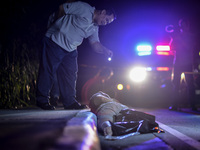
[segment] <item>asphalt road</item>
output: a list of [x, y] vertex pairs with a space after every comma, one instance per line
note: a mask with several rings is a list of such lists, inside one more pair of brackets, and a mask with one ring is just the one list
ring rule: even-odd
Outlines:
[[67, 121], [73, 117], [78, 111], [63, 111], [59, 110], [53, 111], [47, 111], [41, 110], [37, 109], [39, 110], [0, 110], [0, 149], [3, 150], [42, 150], [47, 149], [50, 147], [52, 147], [52, 143], [62, 134], [63, 130], [63, 129], [66, 125]]
[[200, 112], [193, 112], [188, 109], [182, 109], [182, 111], [170, 111], [167, 109], [148, 109], [134, 108], [137, 110], [152, 114], [156, 116], [156, 121], [159, 125], [165, 132], [166, 133], [153, 133], [131, 136], [127, 138], [120, 140], [111, 141], [105, 140], [103, 136], [101, 134], [100, 137], [101, 144], [103, 147], [103, 149], [112, 150], [118, 149], [129, 150], [137, 149], [138, 150], [169, 150], [173, 149], [180, 150], [200, 150]]
[[[38, 110], [0, 110], [0, 150], [41, 150], [49, 149], [57, 138], [61, 135], [63, 131], [63, 127], [66, 126], [67, 121], [74, 117], [79, 111], [74, 110], [74, 111], [57, 110], [55, 111], [47, 111], [36, 109]], [[136, 110], [146, 112], [156, 116], [156, 121], [165, 132], [166, 133], [157, 133], [143, 134], [131, 136], [123, 139], [110, 141], [105, 139], [99, 132], [99, 137], [102, 150], [113, 150], [117, 149], [126, 150], [134, 150], [132, 149], [141, 150], [161, 150], [170, 150], [174, 149], [179, 150], [200, 150], [200, 113], [196, 112], [196, 113], [189, 111], [186, 109], [183, 111], [170, 111], [166, 109], [149, 109], [135, 108]]]

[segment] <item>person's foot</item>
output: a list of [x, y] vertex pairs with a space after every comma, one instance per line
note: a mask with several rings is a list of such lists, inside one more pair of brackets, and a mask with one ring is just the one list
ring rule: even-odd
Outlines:
[[86, 105], [80, 104], [76, 102], [75, 103], [67, 107], [64, 106], [64, 109], [69, 110], [75, 110], [78, 109], [76, 110], [81, 109], [86, 109], [90, 108]]
[[43, 103], [37, 102], [37, 106], [41, 108], [41, 109], [48, 110], [55, 110], [55, 107], [51, 105], [48, 103]]
[[50, 99], [50, 104], [54, 106], [58, 106], [57, 101], [58, 103], [59, 98], [55, 97], [51, 98]]

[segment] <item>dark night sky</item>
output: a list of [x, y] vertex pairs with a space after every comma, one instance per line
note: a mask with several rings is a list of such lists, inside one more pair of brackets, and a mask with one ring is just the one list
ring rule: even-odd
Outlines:
[[100, 32], [100, 38], [103, 44], [114, 51], [114, 57], [112, 63], [117, 64], [123, 64], [124, 61], [128, 62], [132, 62], [134, 55], [135, 51], [135, 47], [138, 42], [149, 42], [153, 44], [162, 43], [169, 43], [169, 37], [165, 31], [165, 26], [170, 24], [177, 25], [179, 19], [184, 17], [190, 19], [192, 24], [193, 32], [199, 32], [199, 27], [200, 23], [199, 12], [200, 9], [196, 2], [191, 0], [190, 1], [162, 0], [124, 0], [126, 1], [118, 0], [103, 0], [103, 3], [109, 2], [107, 3], [114, 8], [117, 14], [117, 18], [114, 22], [107, 26], [101, 27]]
[[[166, 36], [165, 30], [165, 26], [171, 24], [177, 25], [179, 18], [185, 17], [189, 17], [192, 21], [193, 29], [194, 32], [198, 32], [199, 20], [199, 6], [196, 1], [190, 0], [183, 1], [181, 0], [125, 0], [84, 0], [97, 8], [101, 8], [104, 6], [109, 6], [113, 7], [117, 14], [117, 18], [114, 22], [109, 25], [100, 28], [100, 39], [103, 44], [107, 47], [114, 51], [113, 65], [119, 62], [127, 61], [131, 61], [134, 54], [134, 48], [137, 43], [141, 41], [158, 42], [168, 42]], [[28, 34], [30, 27], [32, 23], [36, 23], [37, 27], [40, 31], [38, 37], [42, 36], [43, 32], [45, 32], [45, 27], [47, 22], [48, 16], [55, 8], [65, 0], [21, 0], [17, 1], [9, 0], [4, 3], [7, 3], [1, 6], [1, 25], [3, 25], [1, 33], [1, 42], [4, 39], [8, 39], [15, 35], [20, 36], [24, 34]], [[80, 63], [103, 63], [107, 60], [103, 57], [90, 51], [92, 50], [88, 46], [87, 40], [85, 40], [83, 44], [79, 47], [79, 59]]]

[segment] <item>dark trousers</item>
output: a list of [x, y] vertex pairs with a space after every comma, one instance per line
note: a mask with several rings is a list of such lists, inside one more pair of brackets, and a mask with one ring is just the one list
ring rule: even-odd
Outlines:
[[[186, 65], [182, 66], [176, 65], [174, 67], [174, 73], [173, 86], [174, 84], [173, 91], [173, 96], [172, 98], [174, 107], [175, 106], [179, 106], [177, 105], [182, 102], [179, 101], [179, 96], [180, 84], [181, 74], [184, 72], [191, 72], [193, 71], [192, 69], [192, 65]], [[190, 102], [191, 107], [195, 107], [195, 94], [194, 79], [193, 74], [188, 74], [186, 73], [185, 76], [186, 83], [187, 87], [187, 97], [189, 104]]]
[[37, 84], [37, 90], [36, 97], [38, 102], [45, 103], [49, 102], [50, 94], [50, 92], [55, 81], [56, 75], [59, 88], [60, 98], [62, 101], [64, 106], [67, 107], [76, 102], [76, 90], [77, 70], [78, 70], [77, 63], [77, 58], [78, 54], [76, 50], [72, 52], [68, 52], [59, 46], [49, 39], [49, 38], [45, 37], [43, 40], [43, 47], [41, 60], [40, 64], [38, 77]]

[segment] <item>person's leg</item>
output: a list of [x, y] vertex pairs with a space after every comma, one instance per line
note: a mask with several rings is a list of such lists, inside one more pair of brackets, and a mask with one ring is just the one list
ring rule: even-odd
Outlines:
[[180, 83], [181, 75], [182, 71], [181, 73], [181, 68], [180, 68], [176, 66], [175, 65], [174, 70], [173, 74], [174, 72], [174, 77], [172, 83], [173, 87], [172, 88], [172, 93], [171, 106], [168, 108], [171, 110], [176, 110], [178, 109], [179, 97], [179, 91]]
[[76, 98], [76, 87], [77, 73], [78, 69], [77, 62], [77, 58], [78, 54], [76, 49], [75, 51], [71, 52], [63, 58], [63, 60], [59, 67], [57, 72], [58, 82], [60, 93], [60, 98], [63, 103], [64, 107], [67, 107], [77, 102], [75, 98]]
[[47, 105], [47, 109], [51, 109], [53, 107], [48, 107], [49, 103], [49, 97], [50, 91], [52, 87], [56, 71], [60, 63], [64, 56], [68, 53], [53, 42], [48, 38], [44, 38], [43, 44], [43, 50], [41, 59], [40, 64], [39, 72], [37, 82], [37, 91], [36, 95], [37, 101], [37, 105], [41, 108], [45, 109], [46, 105], [43, 108], [43, 104], [48, 104]]
[[78, 69], [77, 60], [78, 53], [76, 49], [75, 51], [71, 52], [66, 56], [64, 57], [62, 62], [59, 67], [57, 72], [58, 82], [60, 93], [60, 99], [63, 103], [64, 107], [64, 109], [82, 109], [87, 108], [87, 106], [79, 104], [76, 100], [76, 89], [77, 73]]
[[54, 106], [57, 106], [57, 102], [59, 101], [60, 93], [59, 92], [59, 88], [57, 78], [57, 74], [54, 79], [52, 88], [50, 94], [50, 104]]
[[194, 79], [193, 74], [186, 74], [185, 77], [186, 77], [187, 89], [188, 102], [189, 102], [192, 108], [192, 110], [196, 110], [195, 103], [195, 92]]

